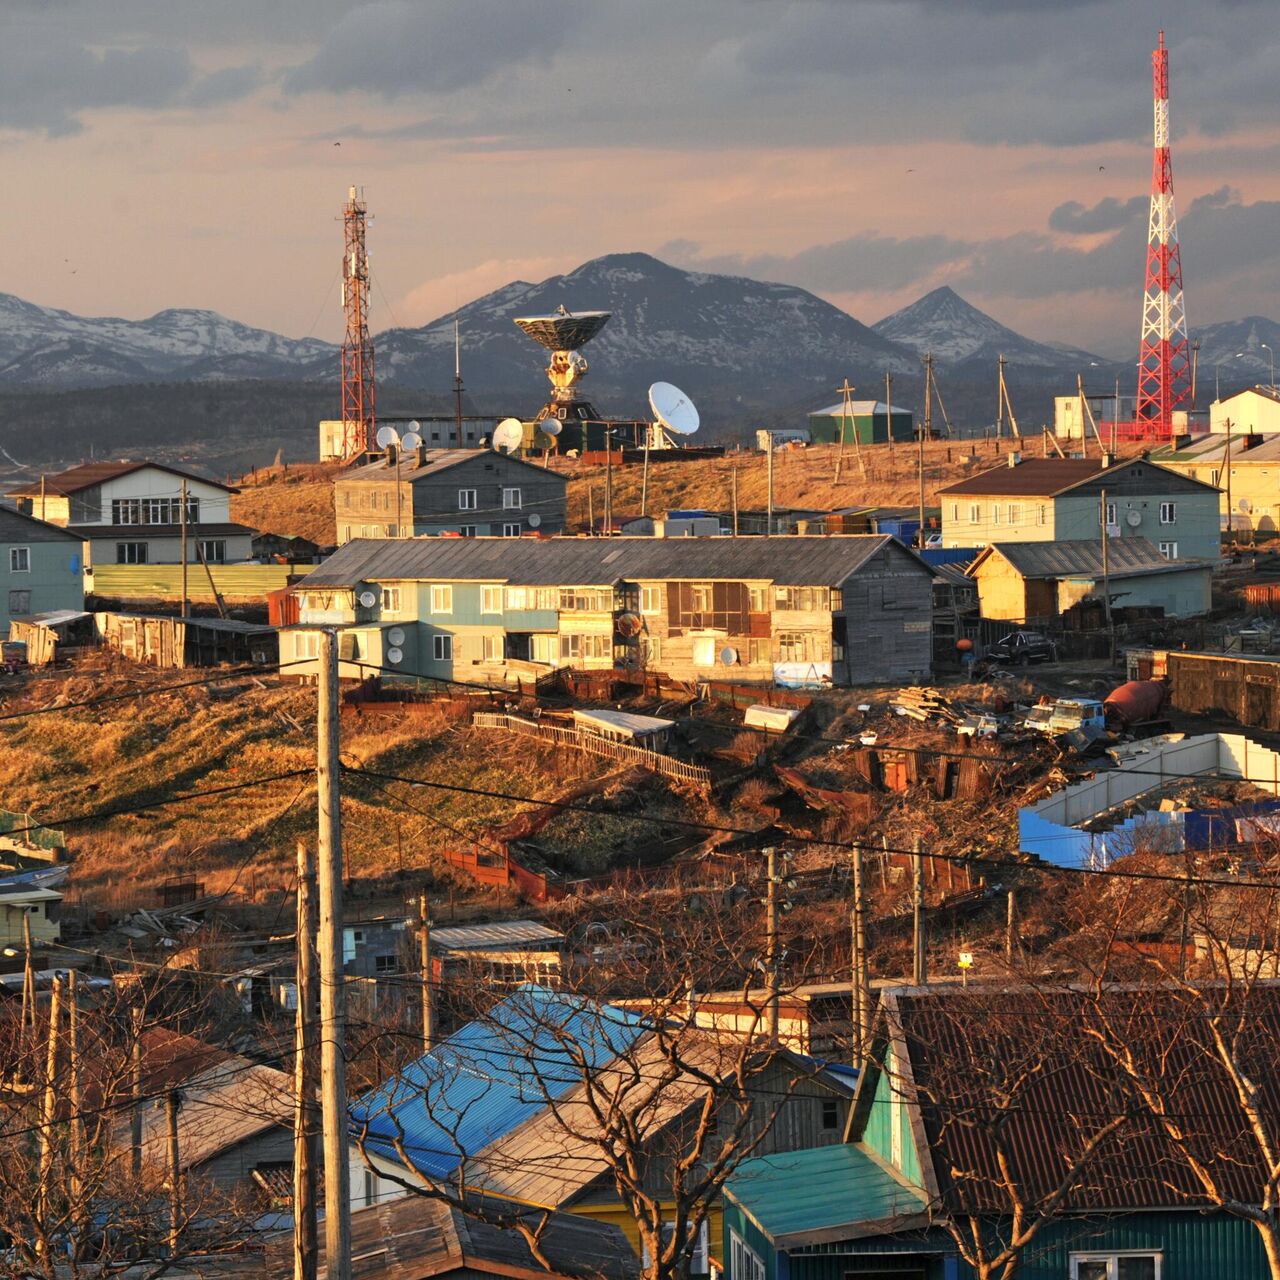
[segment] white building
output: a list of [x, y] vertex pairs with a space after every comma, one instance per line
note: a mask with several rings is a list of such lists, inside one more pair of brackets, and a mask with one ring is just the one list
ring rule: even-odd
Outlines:
[[[1059, 438], [1082, 439], [1092, 435], [1087, 415], [1083, 412], [1081, 398], [1078, 394], [1055, 396], [1054, 432]], [[1086, 394], [1084, 400], [1096, 424], [1115, 421], [1124, 422], [1133, 420], [1136, 410], [1136, 395], [1112, 393], [1108, 394]]]
[[84, 464], [7, 492], [20, 511], [65, 528], [85, 541], [85, 568], [98, 564], [160, 564], [181, 562], [183, 483], [186, 491], [187, 560], [192, 563], [231, 563], [249, 560], [254, 529], [230, 521], [229, 500], [232, 487], [157, 463], [124, 461]]
[[1229, 428], [1232, 435], [1280, 433], [1280, 395], [1275, 388], [1267, 386], [1255, 386], [1213, 402], [1210, 408], [1210, 433], [1226, 434]]

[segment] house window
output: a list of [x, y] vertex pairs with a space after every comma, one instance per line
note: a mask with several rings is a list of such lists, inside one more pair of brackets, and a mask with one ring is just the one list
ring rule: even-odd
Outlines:
[[30, 572], [30, 558], [29, 547], [23, 546], [15, 546], [10, 548], [10, 572]]
[[485, 662], [500, 663], [504, 661], [504, 637], [500, 634], [495, 635], [487, 634], [482, 636], [482, 657]]
[[1160, 523], [1166, 525], [1172, 524], [1176, 523], [1177, 502], [1162, 502], [1160, 505]]
[[1021, 524], [1022, 516], [1022, 509], [1020, 505], [1010, 503], [1008, 510], [1008, 521], [1010, 525]]
[[1210, 485], [1217, 486], [1219, 482], [1219, 478], [1220, 474], [1218, 469], [1214, 469], [1210, 471]]
[[1178, 543], [1175, 541], [1161, 541], [1159, 544], [1160, 553], [1167, 559], [1172, 560], [1178, 558]]
[[1108, 526], [1115, 526], [1117, 522], [1117, 510], [1115, 502], [1107, 502], [1105, 509], [1105, 521]]
[[499, 585], [484, 585], [481, 589], [481, 612], [485, 614], [502, 614], [503, 587]]
[[452, 585], [433, 585], [431, 589], [431, 610], [433, 614], [443, 614], [447, 615], [452, 613]]
[[201, 559], [206, 563], [226, 563], [226, 540], [200, 540], [198, 546]]
[[1037, 516], [1036, 523], [1040, 526], [1045, 526], [1047, 522], [1047, 508], [1045, 504], [1039, 504], [1037, 507]]
[[148, 544], [144, 542], [125, 542], [116, 544], [117, 559], [116, 564], [144, 564], [148, 562]]
[[375, 975], [391, 975], [399, 972], [399, 966], [398, 957], [394, 954], [375, 955], [374, 962]]
[[822, 1127], [826, 1132], [837, 1128], [839, 1120], [839, 1109], [837, 1099], [823, 1099], [822, 1104]]
[[507, 537], [520, 537], [522, 533], [522, 526], [520, 522], [504, 522], [502, 529], [502, 536]]
[[814, 655], [811, 636], [806, 633], [780, 633], [777, 638], [778, 642], [779, 661], [783, 663], [813, 661]]
[[112, 503], [112, 524], [141, 524], [141, 502], [136, 499], [114, 499]]
[[763, 1260], [731, 1228], [730, 1233], [730, 1257], [729, 1280], [765, 1280], [765, 1268]]
[[998, 526], [1001, 522], [1001, 508], [999, 504], [993, 504], [991, 508], [991, 523]]
[[980, 523], [981, 519], [981, 506], [977, 503], [972, 503], [969, 507], [969, 523], [974, 524]]
[[30, 603], [31, 593], [30, 589], [15, 589], [9, 591], [8, 600], [8, 605], [10, 616], [22, 616], [30, 613]]
[[447, 661], [452, 661], [453, 655], [453, 636], [448, 634], [436, 633], [433, 637], [433, 659], [438, 662]]
[[[708, 1274], [708, 1223], [704, 1220], [699, 1226], [696, 1236], [690, 1232], [686, 1255], [689, 1260], [689, 1274], [696, 1276]], [[660, 1245], [664, 1253], [673, 1237], [676, 1224], [664, 1221], [660, 1225]], [[650, 1263], [647, 1247], [642, 1247], [643, 1266], [648, 1267]], [[758, 1275], [751, 1280], [764, 1280], [763, 1267]], [[677, 1265], [673, 1270], [677, 1273], [682, 1269]], [[739, 1280], [736, 1271], [731, 1280]]]
[[567, 633], [560, 636], [560, 658], [569, 660], [600, 659], [610, 656], [612, 651], [611, 636], [601, 634]]
[[1160, 1280], [1162, 1269], [1162, 1256], [1158, 1253], [1120, 1252], [1114, 1253], [1080, 1253], [1070, 1255], [1070, 1280]]
[[384, 587], [382, 593], [382, 610], [386, 613], [398, 613], [401, 608], [401, 587]]
[[460, 489], [457, 491], [458, 499], [458, 510], [473, 510], [477, 509], [476, 492], [475, 488], [469, 489]]
[[465, 538], [472, 538], [476, 537], [476, 526], [472, 525], [460, 525], [458, 531], [460, 535]]
[[315, 659], [319, 657], [320, 643], [320, 632], [297, 632], [294, 637], [294, 647], [296, 659]]
[[660, 638], [651, 636], [643, 641], [644, 659], [648, 664], [658, 664], [661, 660], [661, 649]]
[[753, 638], [748, 641], [748, 660], [750, 665], [767, 665], [771, 662], [770, 645], [769, 639], [759, 638]]
[[514, 510], [522, 508], [522, 490], [518, 487], [509, 487], [502, 490], [502, 505], [504, 510]]
[[959, 503], [952, 503], [950, 518], [952, 522], [957, 523], [959, 522]]
[[662, 609], [662, 587], [656, 586], [642, 586], [640, 590], [640, 610], [642, 614], [653, 615], [659, 614]]

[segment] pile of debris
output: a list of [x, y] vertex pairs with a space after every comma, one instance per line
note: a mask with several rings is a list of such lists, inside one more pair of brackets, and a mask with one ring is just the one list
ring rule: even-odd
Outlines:
[[897, 697], [889, 703], [896, 713], [922, 722], [937, 718], [957, 726], [966, 718], [967, 710], [953, 703], [934, 688], [913, 686], [900, 690]]

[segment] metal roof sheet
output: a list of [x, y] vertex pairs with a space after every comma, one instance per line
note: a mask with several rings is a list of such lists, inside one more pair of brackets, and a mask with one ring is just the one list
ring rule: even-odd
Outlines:
[[79, 543], [81, 539], [65, 529], [7, 507], [0, 506], [0, 543], [29, 543], [67, 541]]
[[160, 463], [148, 461], [120, 461], [81, 464], [55, 475], [43, 477], [43, 481], [33, 481], [21, 487], [6, 491], [8, 496], [39, 497], [43, 491], [48, 494], [66, 496], [82, 490], [143, 469], [152, 468], [178, 477], [196, 481], [235, 494], [237, 489], [212, 479]]
[[[976, 557], [968, 572], [971, 577], [990, 556], [998, 554], [1025, 578], [1096, 577], [1103, 573], [1101, 546], [1098, 540], [1055, 541], [992, 543]], [[1146, 537], [1116, 537], [1108, 540], [1108, 573], [1112, 579], [1150, 574], [1212, 569], [1210, 562], [1193, 559], [1169, 560]]]
[[350, 541], [307, 577], [306, 587], [352, 587], [362, 581], [428, 581], [473, 580], [526, 585], [612, 585], [621, 580], [763, 580], [785, 585], [840, 585], [883, 549], [932, 575], [930, 567], [889, 535], [791, 536], [660, 540], [640, 537], [525, 539], [503, 538], [464, 538], [362, 539]]
[[[886, 403], [874, 400], [854, 400], [846, 407], [844, 402], [838, 402], [821, 409], [810, 411], [809, 416], [864, 416], [874, 414], [881, 414], [885, 412]], [[912, 410], [898, 406], [891, 406], [891, 414], [910, 414]]]
[[639, 1015], [528, 984], [519, 988], [478, 1020], [472, 1022], [349, 1107], [352, 1138], [364, 1141], [371, 1154], [401, 1165], [397, 1139], [411, 1164], [427, 1176], [444, 1177], [543, 1108], [549, 1098], [560, 1098], [582, 1080], [578, 1057], [593, 1066], [610, 1061], [644, 1033]]
[[833, 1146], [772, 1155], [743, 1162], [727, 1184], [726, 1193], [777, 1247], [815, 1241], [817, 1236], [848, 1239], [919, 1225], [913, 1220], [928, 1212], [924, 1194], [902, 1182], [861, 1145], [839, 1144]]
[[515, 920], [431, 929], [431, 945], [446, 950], [476, 950], [488, 948], [504, 948], [531, 943], [561, 942], [564, 935], [539, 922], [530, 920]]
[[1104, 469], [1099, 459], [1024, 459], [1016, 465], [1002, 464], [938, 490], [939, 496], [966, 495], [1052, 496], [1096, 475]]
[[628, 732], [638, 737], [669, 730], [676, 723], [669, 719], [607, 709], [575, 709], [573, 713], [574, 722], [608, 730]]
[[416, 450], [400, 454], [399, 466], [384, 456], [354, 468], [338, 477], [338, 483], [353, 481], [385, 481], [398, 478], [402, 481], [413, 482], [447, 471], [457, 466], [479, 460], [492, 462], [496, 458], [537, 471], [541, 476], [567, 485], [568, 475], [535, 464], [514, 455], [481, 448], [424, 449], [420, 465]]

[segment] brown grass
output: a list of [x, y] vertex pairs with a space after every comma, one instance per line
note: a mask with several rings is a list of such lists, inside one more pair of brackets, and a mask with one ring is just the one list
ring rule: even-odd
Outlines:
[[231, 519], [258, 530], [283, 535], [304, 537], [323, 545], [336, 543], [336, 525], [333, 501], [333, 481], [343, 470], [342, 464], [285, 464], [261, 469], [242, 478], [238, 485], [240, 492], [231, 497]]

